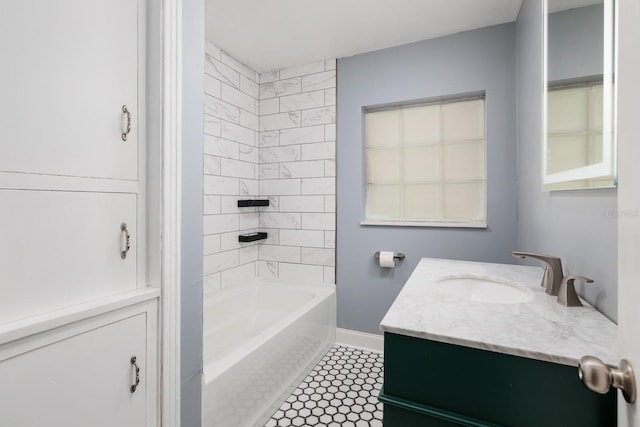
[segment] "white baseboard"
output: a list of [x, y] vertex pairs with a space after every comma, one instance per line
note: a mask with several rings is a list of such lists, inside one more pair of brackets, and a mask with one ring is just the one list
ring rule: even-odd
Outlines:
[[383, 353], [384, 347], [384, 343], [383, 336], [374, 334], [340, 328], [336, 328], [336, 344], [348, 346], [362, 349], [379, 353]]

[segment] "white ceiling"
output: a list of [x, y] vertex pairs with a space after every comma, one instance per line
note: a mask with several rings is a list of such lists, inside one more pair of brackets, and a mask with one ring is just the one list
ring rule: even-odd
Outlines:
[[523, 0], [275, 0], [207, 0], [206, 21], [206, 38], [233, 56], [260, 72], [304, 64], [328, 58], [338, 58], [469, 30], [514, 21]]

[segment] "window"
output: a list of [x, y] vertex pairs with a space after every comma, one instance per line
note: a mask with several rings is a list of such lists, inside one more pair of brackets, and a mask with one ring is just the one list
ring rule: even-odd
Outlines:
[[[601, 82], [553, 87], [549, 88], [547, 95], [547, 118], [546, 175], [552, 175], [590, 166], [603, 162], [603, 86]], [[545, 190], [610, 187], [614, 185], [612, 175], [602, 177], [560, 182], [542, 185]]]
[[476, 97], [428, 104], [410, 105], [386, 109], [366, 110], [365, 115], [366, 201], [364, 225], [406, 225], [431, 226], [486, 227], [485, 115], [484, 98]]

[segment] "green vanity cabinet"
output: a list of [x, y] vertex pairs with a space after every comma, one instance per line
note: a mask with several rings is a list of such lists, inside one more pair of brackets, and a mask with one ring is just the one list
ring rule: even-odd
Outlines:
[[616, 392], [612, 390], [603, 396], [586, 389], [579, 379], [576, 367], [439, 342], [386, 332], [384, 336], [384, 385], [379, 398], [384, 404], [384, 427], [442, 426], [591, 427], [616, 427]]

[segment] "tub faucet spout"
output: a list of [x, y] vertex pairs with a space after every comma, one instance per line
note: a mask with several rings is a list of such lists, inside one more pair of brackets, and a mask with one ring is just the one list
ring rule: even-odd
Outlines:
[[517, 258], [532, 258], [540, 260], [546, 263], [544, 274], [542, 281], [541, 286], [545, 288], [546, 293], [553, 296], [558, 296], [563, 277], [563, 270], [560, 258], [552, 256], [527, 252], [513, 251], [512, 255]]

